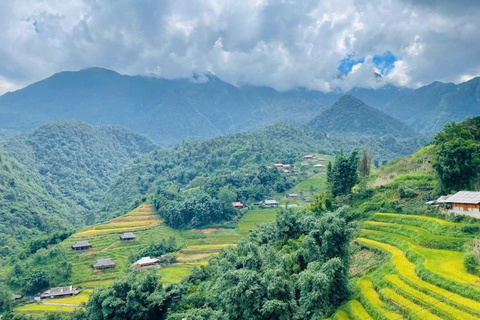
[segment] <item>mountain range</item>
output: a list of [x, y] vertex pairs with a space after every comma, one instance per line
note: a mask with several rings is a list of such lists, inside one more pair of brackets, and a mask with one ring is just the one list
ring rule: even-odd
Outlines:
[[[285, 92], [279, 92], [271, 88], [250, 86], [236, 87], [211, 74], [190, 79], [175, 79], [171, 80], [150, 76], [126, 76], [107, 69], [92, 68], [74, 72], [61, 72], [17, 91], [4, 94], [0, 99], [0, 138], [7, 133], [11, 135], [18, 131], [28, 131], [50, 122], [70, 118], [82, 120], [95, 125], [117, 124], [147, 136], [160, 145], [171, 146], [184, 140], [201, 140], [226, 134], [257, 129], [279, 122], [300, 126], [308, 123], [336, 101], [344, 93], [336, 92], [325, 93], [301, 88]], [[461, 121], [468, 116], [479, 114], [479, 77], [468, 82], [457, 85], [453, 84], [436, 83], [414, 90], [389, 86], [377, 90], [356, 88], [349, 93], [371, 106], [406, 123], [420, 133], [431, 135], [451, 120]]]

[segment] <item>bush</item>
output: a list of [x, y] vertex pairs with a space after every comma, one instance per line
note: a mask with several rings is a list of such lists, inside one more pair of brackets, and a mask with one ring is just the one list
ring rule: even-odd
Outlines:
[[476, 255], [472, 253], [468, 253], [466, 254], [465, 254], [463, 259], [463, 263], [467, 271], [471, 273], [477, 273], [477, 268], [479, 264], [478, 265], [478, 260]]

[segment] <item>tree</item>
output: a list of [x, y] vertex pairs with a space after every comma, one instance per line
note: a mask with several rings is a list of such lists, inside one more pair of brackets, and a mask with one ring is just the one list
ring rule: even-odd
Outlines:
[[362, 155], [359, 161], [358, 171], [360, 175], [360, 176], [365, 177], [369, 176], [371, 168], [372, 158], [372, 153], [371, 149], [365, 149], [367, 150], [363, 150]]
[[333, 165], [327, 165], [327, 180], [330, 186], [331, 191], [333, 196], [338, 196], [350, 194], [352, 189], [358, 181], [358, 175], [357, 171], [358, 167], [358, 150], [354, 150], [348, 157], [344, 154], [343, 150], [335, 157], [335, 161]]
[[438, 174], [441, 184], [442, 192], [449, 193], [454, 190], [457, 191], [471, 188], [474, 181], [478, 178], [480, 169], [480, 146], [472, 133], [462, 123], [458, 124], [452, 122], [445, 125], [444, 129], [434, 137], [435, 146], [434, 167]]

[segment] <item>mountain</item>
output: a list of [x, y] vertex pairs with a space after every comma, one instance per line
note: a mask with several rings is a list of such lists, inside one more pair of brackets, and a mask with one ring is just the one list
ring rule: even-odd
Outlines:
[[62, 203], [58, 194], [54, 190], [50, 190], [48, 183], [42, 177], [39, 173], [24, 165], [8, 154], [4, 149], [0, 147], [0, 257], [5, 256], [16, 250], [20, 243], [36, 235], [52, 233], [58, 231], [72, 228], [76, 220], [66, 204]]
[[320, 111], [318, 101], [298, 95], [281, 93], [269, 88], [260, 88], [256, 90], [249, 88], [243, 90], [227, 83], [212, 75], [208, 75], [201, 81], [185, 79], [170, 80], [153, 77], [121, 75], [113, 71], [99, 68], [93, 68], [74, 72], [62, 72], [17, 91], [0, 96], [0, 128], [14, 129], [23, 131], [32, 129], [49, 122], [69, 118], [75, 118], [97, 125], [118, 124], [135, 131], [148, 136], [158, 143], [165, 145], [172, 145], [183, 140], [200, 140], [228, 133], [256, 129], [280, 121], [295, 123], [306, 122]]
[[[147, 136], [163, 146], [171, 146], [184, 140], [201, 140], [235, 132], [256, 130], [278, 122], [283, 122], [299, 126], [305, 124], [338, 99], [341, 93], [335, 92], [327, 93], [299, 88], [285, 92], [279, 92], [273, 88], [249, 86], [236, 87], [211, 74], [191, 79], [175, 79], [171, 80], [154, 77], [121, 75], [113, 71], [100, 68], [92, 68], [74, 72], [61, 72], [17, 91], [0, 96], [0, 128], [26, 131], [34, 129], [49, 122], [72, 118], [82, 120], [95, 125], [106, 125], [117, 124]], [[367, 89], [355, 89], [351, 92], [370, 102], [375, 106], [382, 105], [396, 97], [406, 90], [394, 87], [379, 90]]]
[[419, 134], [412, 129], [400, 121], [384, 113], [365, 104], [365, 103], [351, 95], [344, 95], [337, 100], [334, 105], [330, 107], [317, 116], [307, 125], [310, 129], [325, 132], [337, 134], [356, 134], [380, 136], [391, 135], [401, 138], [410, 138]]
[[458, 84], [435, 82], [429, 85], [422, 87], [389, 102], [383, 109], [383, 111], [403, 121], [423, 134], [432, 135], [442, 129], [445, 123], [452, 121], [460, 122], [469, 117], [480, 115], [480, 76], [467, 82]]
[[392, 85], [388, 85], [383, 87], [376, 90], [372, 89], [360, 88], [355, 88], [349, 91], [348, 94], [352, 95], [366, 103], [368, 105], [377, 109], [381, 109], [389, 102], [401, 96], [405, 95], [409, 93], [414, 90], [408, 88], [402, 87], [397, 87]]
[[57, 190], [61, 198], [71, 206], [70, 210], [74, 213], [83, 215], [94, 207], [96, 203], [110, 185], [112, 179], [126, 163], [140, 155], [158, 148], [152, 141], [145, 137], [119, 126], [96, 127], [77, 120], [64, 120], [43, 126], [33, 131], [11, 139], [4, 143], [5, 150], [20, 162], [38, 174], [50, 185]]

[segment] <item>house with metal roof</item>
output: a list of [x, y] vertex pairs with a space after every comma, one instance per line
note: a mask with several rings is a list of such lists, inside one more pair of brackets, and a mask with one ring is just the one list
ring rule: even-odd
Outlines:
[[77, 241], [73, 246], [72, 244], [72, 249], [76, 251], [77, 252], [82, 252], [91, 248], [93, 246], [87, 241]]
[[157, 266], [160, 259], [148, 257], [142, 257], [142, 258], [132, 264], [131, 267], [135, 270], [137, 270], [149, 267]]
[[92, 266], [94, 269], [99, 270], [111, 268], [113, 268], [115, 267], [115, 263], [109, 258], [105, 258], [107, 259], [98, 259]]
[[297, 200], [299, 198], [298, 194], [292, 193], [293, 194], [289, 194], [288, 193], [287, 198], [293, 200]]
[[75, 287], [71, 286], [67, 286], [63, 287], [57, 287], [51, 288], [41, 294], [40, 293], [40, 298], [43, 299], [50, 299], [64, 297], [70, 296], [74, 296], [79, 293]]
[[135, 237], [134, 233], [130, 232], [125, 232], [127, 233], [123, 233], [120, 237], [120, 240], [124, 241], [135, 240], [136, 236]]
[[480, 215], [480, 192], [470, 191], [459, 191], [459, 192], [442, 200], [437, 200], [437, 202], [442, 201], [447, 204], [447, 208], [454, 211], [463, 212], [468, 212], [475, 213]]
[[269, 207], [276, 207], [280, 204], [275, 200], [265, 200], [264, 202], [264, 206]]

